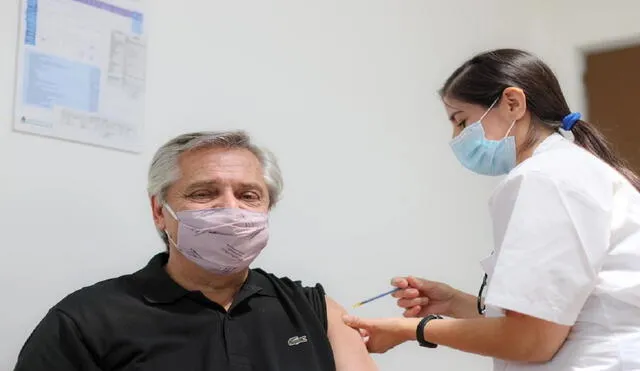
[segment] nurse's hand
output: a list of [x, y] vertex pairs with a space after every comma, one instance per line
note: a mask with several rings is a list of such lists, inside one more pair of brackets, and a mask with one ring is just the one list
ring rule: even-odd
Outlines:
[[415, 340], [416, 329], [420, 319], [393, 318], [379, 319], [365, 319], [348, 315], [343, 317], [344, 322], [349, 326], [360, 331], [361, 335], [365, 335], [366, 346], [370, 353], [383, 353], [406, 341]]
[[403, 314], [406, 317], [424, 317], [430, 314], [437, 314], [455, 318], [470, 318], [480, 316], [477, 312], [475, 297], [453, 288], [447, 284], [435, 281], [431, 281], [410, 276], [408, 277], [397, 277], [392, 279], [391, 284], [401, 289], [392, 294], [397, 300], [397, 305], [405, 310]]

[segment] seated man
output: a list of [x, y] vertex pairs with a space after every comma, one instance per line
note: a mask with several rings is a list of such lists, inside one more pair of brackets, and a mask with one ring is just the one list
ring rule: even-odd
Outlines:
[[15, 371], [81, 371], [109, 370], [172, 371], [271, 370], [276, 371], [375, 370], [376, 366], [369, 355], [359, 333], [343, 324], [342, 317], [344, 310], [324, 293], [322, 286], [306, 287], [287, 278], [279, 278], [260, 269], [248, 269], [268, 241], [268, 212], [279, 199], [283, 183], [276, 159], [268, 152], [256, 147], [244, 132], [204, 132], [182, 135], [168, 142], [157, 151], [149, 168], [148, 189], [154, 222], [167, 247], [167, 251], [154, 256], [147, 266], [135, 273], [101, 282], [73, 293], [52, 308], [32, 333], [21, 350]]

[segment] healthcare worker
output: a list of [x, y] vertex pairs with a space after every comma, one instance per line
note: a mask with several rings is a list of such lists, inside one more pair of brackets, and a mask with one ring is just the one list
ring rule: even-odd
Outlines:
[[[640, 370], [640, 192], [640, 180], [611, 149], [603, 136], [592, 124], [580, 119], [580, 114], [571, 112], [551, 69], [535, 56], [521, 50], [501, 49], [477, 55], [458, 68], [446, 81], [440, 94], [453, 128], [452, 150], [462, 165], [479, 174], [493, 176], [506, 175], [491, 197], [490, 206], [495, 244], [493, 253], [481, 263], [486, 273], [479, 296], [466, 294], [443, 283], [408, 277], [395, 278], [392, 283], [401, 289], [394, 294], [406, 318], [370, 319], [344, 317], [345, 322], [361, 331], [371, 352], [384, 352], [405, 341], [416, 341], [425, 348], [440, 345], [494, 358], [494, 370], [609, 370], [613, 371]], [[629, 117], [629, 125], [637, 124], [638, 117]]]

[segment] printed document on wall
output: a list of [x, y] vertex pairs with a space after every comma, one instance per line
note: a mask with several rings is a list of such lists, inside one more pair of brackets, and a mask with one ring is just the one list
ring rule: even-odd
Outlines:
[[20, 26], [16, 92], [14, 112], [14, 130], [134, 152], [141, 151], [145, 106], [146, 54], [147, 37], [144, 20], [144, 0], [22, 0]]

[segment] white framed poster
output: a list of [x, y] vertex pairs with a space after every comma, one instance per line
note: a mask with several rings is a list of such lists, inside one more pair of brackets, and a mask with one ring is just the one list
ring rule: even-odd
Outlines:
[[14, 112], [14, 130], [139, 153], [141, 149], [145, 109], [146, 60], [147, 36], [145, 30], [143, 0], [21, 0], [21, 12]]

